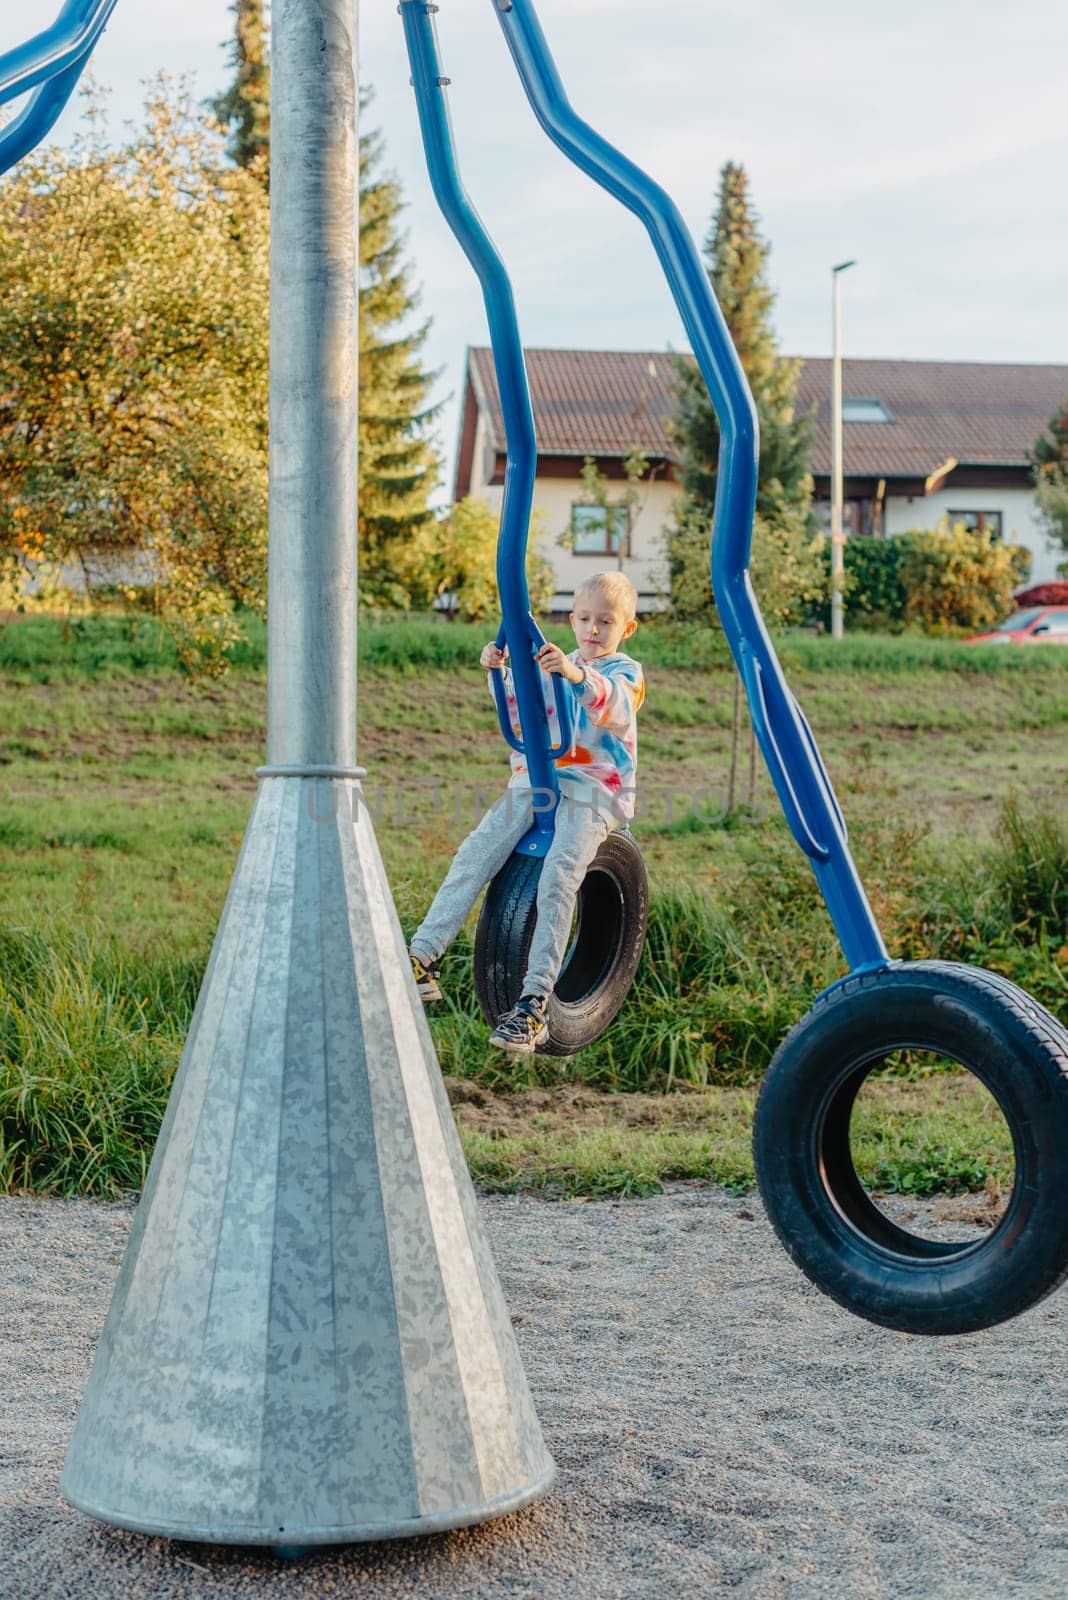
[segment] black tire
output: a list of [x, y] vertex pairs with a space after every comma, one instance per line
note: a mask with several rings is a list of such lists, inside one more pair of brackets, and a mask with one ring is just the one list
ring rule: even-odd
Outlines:
[[[994, 1325], [1025, 1311], [1068, 1278], [1068, 1031], [1027, 993], [995, 974], [960, 964], [934, 961], [890, 964], [879, 971], [849, 977], [827, 990], [785, 1040], [772, 1062], [757, 1102], [753, 1150], [759, 1185], [772, 1225], [793, 1260], [818, 1287], [861, 1318], [916, 1334], [961, 1334]], [[855, 1172], [848, 1136], [853, 1103], [867, 1075], [891, 1051], [909, 1047], [937, 1052], [967, 1067], [995, 1097], [1011, 1133], [1015, 1156], [1015, 1181], [1005, 1214], [989, 1235], [961, 1244], [922, 1239], [893, 1224], [872, 1202]]]
[[[615, 1019], [633, 983], [645, 942], [648, 908], [648, 880], [640, 852], [629, 832], [617, 831], [608, 835], [588, 868], [577, 897], [577, 924], [547, 1008], [548, 1036], [537, 1048], [542, 1055], [569, 1056], [595, 1041]], [[484, 1017], [491, 1026], [518, 1001], [536, 921], [536, 899], [542, 859], [513, 855], [489, 885], [477, 927], [474, 961], [475, 990]]]

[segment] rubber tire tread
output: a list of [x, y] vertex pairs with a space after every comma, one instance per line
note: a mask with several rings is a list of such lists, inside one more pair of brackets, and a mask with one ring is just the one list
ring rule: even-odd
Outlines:
[[[606, 956], [616, 946], [608, 971], [589, 993], [577, 1002], [563, 1001], [557, 991], [550, 995], [546, 1011], [549, 1035], [536, 1047], [537, 1053], [564, 1058], [593, 1043], [614, 1022], [633, 984], [644, 946], [648, 919], [648, 883], [643, 859], [630, 833], [620, 830], [609, 834], [600, 847], [586, 874], [604, 873], [616, 882], [621, 897], [616, 922], [600, 930]], [[480, 915], [475, 938], [474, 975], [476, 994], [484, 1018], [491, 1026], [518, 1001], [537, 916], [536, 902], [542, 859], [512, 855], [489, 885]], [[566, 985], [566, 964], [557, 985]]]
[[[893, 962], [876, 971], [848, 976], [823, 993], [783, 1042], [770, 1065], [756, 1107], [753, 1144], [758, 1183], [773, 1227], [793, 1260], [817, 1287], [857, 1315], [898, 1330], [923, 1334], [960, 1334], [1000, 1323], [1032, 1306], [1068, 1280], [1068, 1030], [1038, 1001], [1004, 977], [956, 962]], [[950, 1002], [943, 1025], [974, 1034], [971, 1050], [954, 1049], [995, 1096], [1024, 1157], [1005, 1220], [968, 1253], [915, 1252], [911, 1259], [860, 1234], [827, 1192], [834, 1166], [821, 1142], [837, 1084], [843, 1097], [850, 1074], [861, 1075], [868, 1056], [923, 1040], [911, 1036], [939, 1026], [937, 1001]]]

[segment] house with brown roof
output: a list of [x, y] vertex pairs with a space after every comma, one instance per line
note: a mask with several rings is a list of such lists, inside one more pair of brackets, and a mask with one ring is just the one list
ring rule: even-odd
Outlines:
[[[663, 536], [678, 489], [674, 471], [679, 458], [668, 432], [674, 366], [671, 356], [663, 352], [600, 352], [532, 349], [525, 352], [538, 446], [535, 508], [542, 512], [548, 536], [542, 550], [554, 566], [558, 586], [552, 609], [565, 611], [585, 575], [617, 564], [622, 543], [623, 565], [638, 590], [641, 611], [662, 607], [667, 586]], [[495, 370], [490, 349], [469, 349], [454, 486], [454, 500], [472, 495], [500, 508], [506, 462], [506, 443]], [[581, 474], [584, 458], [593, 456], [613, 491], [626, 489], [623, 462], [637, 444], [644, 450], [649, 464], [637, 506], [604, 513], [582, 502]], [[571, 533], [570, 550], [556, 542], [561, 534]]]
[[[843, 451], [847, 534], [877, 537], [936, 524], [945, 516], [1025, 544], [1033, 553], [1032, 580], [1039, 583], [1054, 578], [1064, 553], [1050, 543], [1037, 517], [1028, 456], [1037, 438], [1068, 395], [1068, 366], [846, 359], [843, 364]], [[551, 535], [546, 551], [557, 572], [556, 608], [565, 610], [583, 574], [615, 563], [621, 541], [624, 564], [639, 592], [641, 610], [657, 608], [666, 588], [664, 536], [677, 486], [678, 455], [671, 438], [673, 358], [663, 352], [602, 352], [534, 349], [526, 352], [539, 453], [535, 497]], [[455, 499], [470, 494], [499, 506], [506, 462], [505, 436], [491, 351], [474, 347], [468, 353], [454, 489]], [[830, 526], [831, 361], [806, 358], [798, 383], [798, 410], [814, 412], [812, 465], [816, 513]], [[622, 506], [608, 515], [582, 502], [581, 468], [590, 455], [613, 487], [625, 488], [623, 462], [635, 445], [644, 450], [650, 465], [633, 515]], [[560, 548], [555, 539], [570, 530], [572, 549]]]

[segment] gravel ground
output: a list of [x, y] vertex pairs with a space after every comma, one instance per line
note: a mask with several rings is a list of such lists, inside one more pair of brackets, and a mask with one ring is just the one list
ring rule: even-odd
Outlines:
[[815, 1293], [780, 1252], [755, 1201], [683, 1186], [655, 1199], [613, 1204], [489, 1197], [484, 1209], [542, 1422], [561, 1471], [558, 1488], [540, 1504], [501, 1522], [431, 1539], [329, 1550], [287, 1565], [268, 1552], [174, 1543], [106, 1528], [64, 1506], [56, 1480], [130, 1223], [128, 1206], [0, 1198], [0, 1597], [4, 1600], [132, 1600], [136, 1597], [438, 1597], [442, 1600], [607, 1600], [611, 1597], [739, 1596], [763, 1597], [1063, 1597], [1068, 1591], [1068, 1503], [1061, 1433], [1068, 1410], [1064, 1293], [1006, 1327], [947, 1341], [923, 1341], [863, 1324]]

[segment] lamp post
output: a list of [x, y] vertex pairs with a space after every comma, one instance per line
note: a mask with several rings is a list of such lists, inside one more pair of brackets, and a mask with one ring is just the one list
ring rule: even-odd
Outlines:
[[856, 264], [855, 260], [848, 260], [832, 267], [833, 303], [833, 364], [831, 473], [832, 481], [831, 534], [831, 578], [832, 582], [831, 621], [832, 638], [843, 638], [844, 550], [842, 408], [841, 321], [840, 275]]

